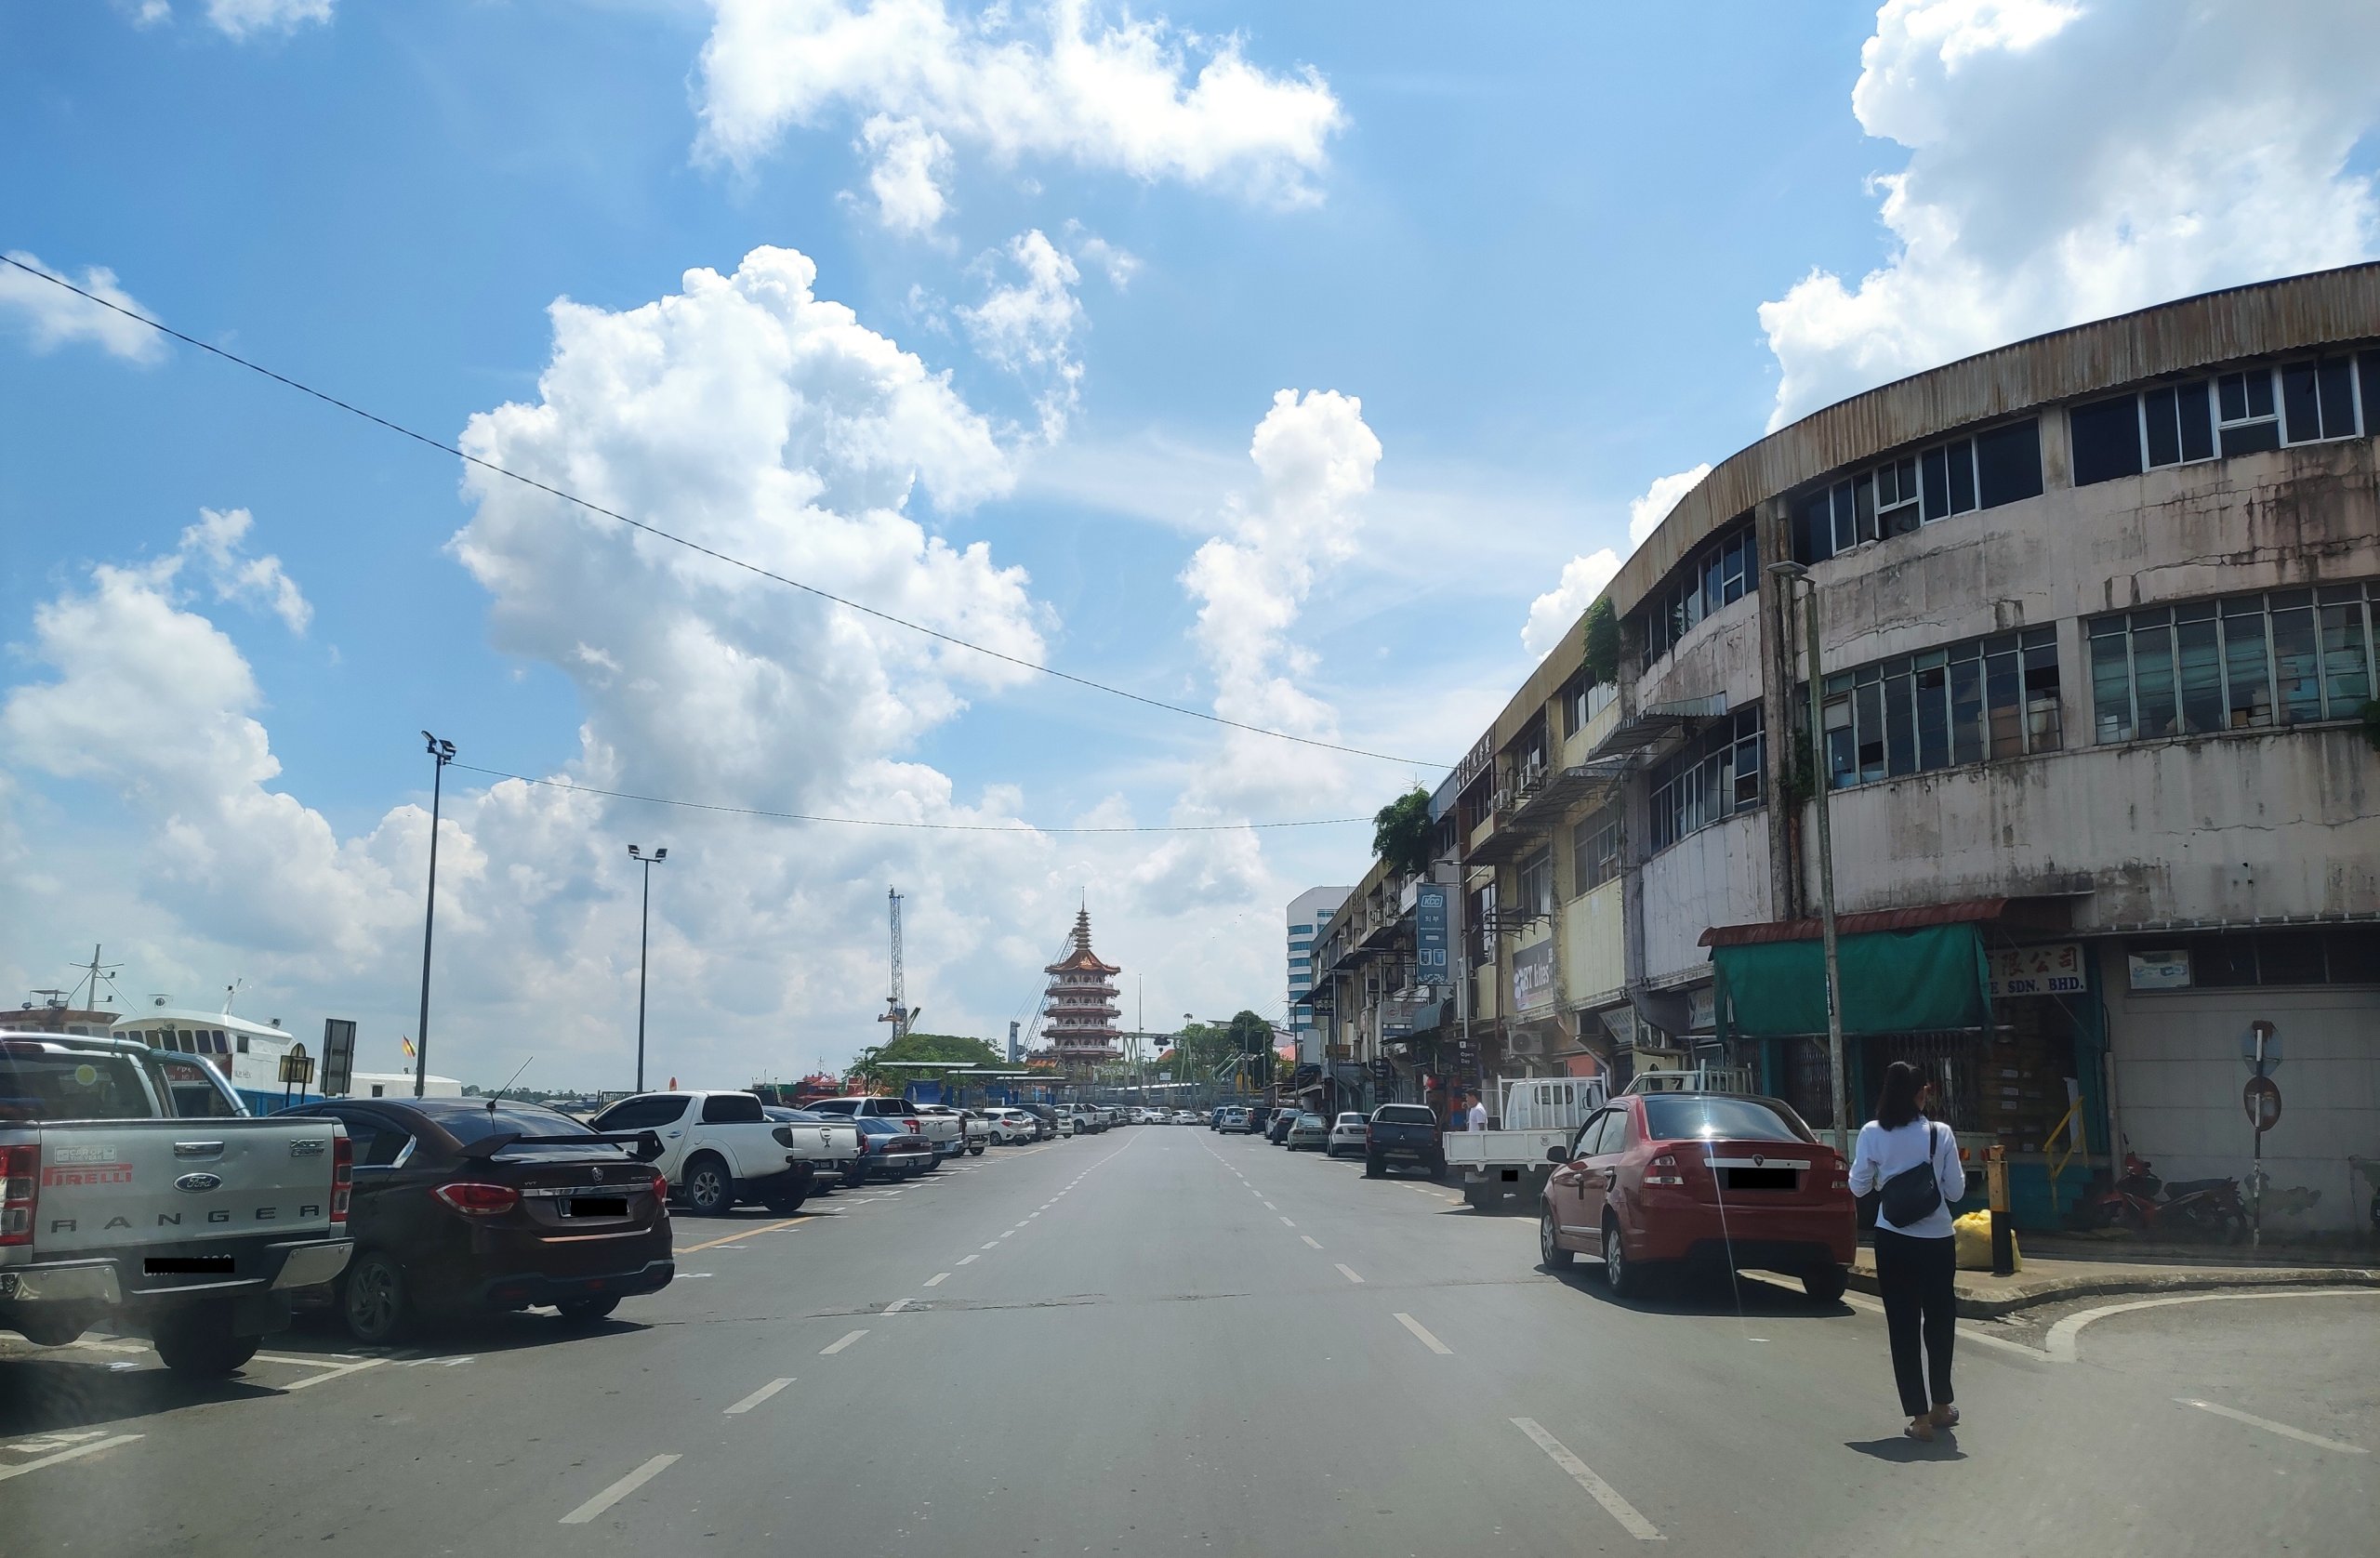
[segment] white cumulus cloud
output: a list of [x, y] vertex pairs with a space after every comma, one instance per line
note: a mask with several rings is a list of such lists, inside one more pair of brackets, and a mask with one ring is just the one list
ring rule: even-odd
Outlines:
[[336, 0], [206, 0], [206, 18], [219, 31], [231, 38], [243, 41], [260, 34], [291, 32], [310, 23], [327, 23], [331, 19]]
[[1012, 239], [1004, 251], [1017, 279], [992, 287], [981, 304], [956, 310], [980, 354], [1004, 369], [1040, 383], [1038, 404], [1043, 437], [1052, 442], [1061, 435], [1078, 400], [1083, 366], [1073, 351], [1074, 336], [1084, 326], [1084, 311], [1074, 291], [1081, 277], [1076, 262], [1036, 229]]
[[1891, 256], [1854, 284], [1817, 271], [1759, 311], [1781, 371], [1771, 427], [1867, 388], [1997, 344], [2200, 291], [2360, 260], [2380, 251], [2380, 207], [2371, 177], [2348, 169], [2349, 154], [2380, 123], [2380, 8], [2364, 0], [2311, 0], [2287, 7], [2223, 0], [1887, 0], [1866, 44], [1851, 106], [1865, 131], [1908, 149], [1905, 166], [1877, 178]]
[[[145, 364], [161, 361], [165, 354], [165, 338], [156, 330], [11, 266], [0, 266], [0, 313], [17, 318], [26, 328], [33, 350], [46, 353], [67, 344], [87, 342], [118, 358]], [[118, 286], [113, 271], [104, 267], [87, 267], [75, 281], [84, 290], [125, 309], [144, 314], [149, 311]], [[46, 272], [59, 275], [32, 253], [11, 250], [8, 257]]]
[[1574, 558], [1566, 565], [1555, 588], [1533, 600], [1521, 633], [1524, 647], [1530, 655], [1540, 659], [1555, 647], [1560, 639], [1618, 572], [1621, 561], [1614, 549], [1606, 548]]
[[1031, 7], [995, 4], [972, 11], [938, 0], [715, 0], [715, 27], [702, 52], [698, 87], [702, 150], [741, 163], [760, 156], [791, 127], [816, 127], [839, 112], [883, 127], [862, 140], [876, 164], [870, 178], [889, 224], [921, 229], [942, 213], [948, 149], [965, 145], [1010, 166], [1030, 157], [1234, 191], [1291, 205], [1314, 201], [1329, 139], [1345, 122], [1341, 103], [1313, 68], [1273, 74], [1248, 61], [1236, 36], [1204, 37], [1158, 20], [1100, 17], [1086, 0], [1059, 0]]
[[1712, 468], [1709, 463], [1701, 463], [1688, 469], [1656, 479], [1642, 495], [1630, 501], [1628, 533], [1632, 551], [1648, 538], [1679, 502], [1709, 475]]

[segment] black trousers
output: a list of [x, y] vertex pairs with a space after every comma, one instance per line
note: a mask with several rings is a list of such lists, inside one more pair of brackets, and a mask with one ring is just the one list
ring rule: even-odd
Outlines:
[[1873, 1235], [1879, 1291], [1886, 1320], [1893, 1367], [1903, 1411], [1913, 1419], [1934, 1405], [1948, 1405], [1954, 1400], [1950, 1376], [1954, 1333], [1954, 1240], [1950, 1237], [1919, 1237], [1894, 1233], [1879, 1225]]

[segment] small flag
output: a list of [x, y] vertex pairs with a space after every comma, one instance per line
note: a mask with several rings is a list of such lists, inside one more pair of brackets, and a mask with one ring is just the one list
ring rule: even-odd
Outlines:
[[401, 1036], [401, 1048], [405, 1058], [412, 1059], [416, 1057], [416, 1048], [410, 1037]]

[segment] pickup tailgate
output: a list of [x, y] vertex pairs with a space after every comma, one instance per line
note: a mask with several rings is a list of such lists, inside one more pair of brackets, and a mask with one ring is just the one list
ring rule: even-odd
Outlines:
[[1561, 1129], [1530, 1130], [1498, 1130], [1450, 1132], [1446, 1138], [1446, 1155], [1450, 1165], [1500, 1166], [1544, 1166], [1548, 1150], [1567, 1147], [1571, 1132]]
[[776, 1139], [794, 1155], [813, 1163], [848, 1161], [859, 1155], [856, 1127], [809, 1122], [791, 1122], [775, 1127]]
[[292, 1117], [133, 1120], [54, 1124], [40, 1128], [41, 1160], [33, 1221], [36, 1259], [63, 1258], [139, 1245], [178, 1244], [266, 1235], [290, 1239], [330, 1236], [337, 1123]]

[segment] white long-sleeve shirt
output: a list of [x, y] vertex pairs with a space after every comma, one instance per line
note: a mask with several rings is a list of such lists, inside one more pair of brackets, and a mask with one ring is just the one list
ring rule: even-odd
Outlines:
[[1943, 1203], [1924, 1218], [1907, 1226], [1893, 1223], [1879, 1213], [1876, 1225], [1885, 1230], [1917, 1237], [1951, 1237], [1953, 1231], [1950, 1206], [1964, 1195], [1964, 1175], [1954, 1136], [1948, 1126], [1920, 1117], [1907, 1125], [1890, 1129], [1872, 1120], [1862, 1127], [1858, 1136], [1848, 1185], [1854, 1195], [1869, 1195], [1896, 1175], [1926, 1162], [1930, 1152]]

